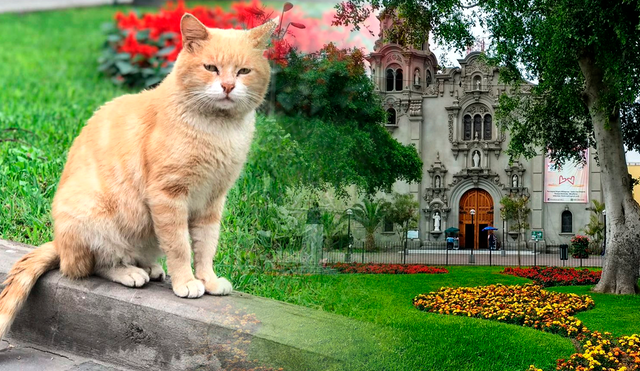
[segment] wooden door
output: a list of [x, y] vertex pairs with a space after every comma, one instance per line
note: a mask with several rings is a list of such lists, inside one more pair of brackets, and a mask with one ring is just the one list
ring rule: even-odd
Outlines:
[[[468, 191], [461, 197], [459, 207], [459, 230], [460, 228], [459, 242], [461, 248], [473, 248], [475, 249], [487, 247], [487, 233], [480, 230], [487, 226], [493, 226], [494, 214], [494, 210], [493, 199], [487, 191], [477, 188]], [[473, 208], [476, 212], [473, 218], [473, 224], [470, 212]]]

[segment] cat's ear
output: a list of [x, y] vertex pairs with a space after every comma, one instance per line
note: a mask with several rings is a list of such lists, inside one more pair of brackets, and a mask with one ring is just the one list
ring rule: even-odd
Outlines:
[[188, 13], [185, 13], [181, 20], [181, 28], [183, 47], [187, 49], [189, 52], [193, 52], [198, 44], [203, 41], [207, 40], [210, 36], [206, 26], [205, 26], [194, 16]]
[[262, 25], [249, 30], [249, 37], [251, 38], [253, 45], [256, 49], [266, 49], [269, 41], [273, 33], [277, 27], [279, 22], [279, 16]]

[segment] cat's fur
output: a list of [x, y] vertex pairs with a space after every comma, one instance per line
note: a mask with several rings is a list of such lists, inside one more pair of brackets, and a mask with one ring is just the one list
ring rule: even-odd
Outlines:
[[[221, 217], [227, 192], [237, 178], [246, 159], [254, 131], [255, 110], [263, 101], [270, 77], [270, 66], [263, 53], [276, 26], [276, 19], [250, 30], [223, 30], [206, 28], [194, 17], [188, 14], [181, 21], [183, 48], [172, 71], [157, 88], [134, 95], [125, 95], [106, 104], [97, 111], [73, 143], [53, 202], [54, 240], [25, 255], [10, 271], [0, 298], [0, 339], [4, 336], [39, 276], [49, 270], [59, 267], [63, 275], [76, 279], [94, 274], [131, 287], [140, 287], [150, 280], [163, 280], [165, 273], [156, 260], [165, 253], [174, 293], [181, 297], [197, 298], [204, 294], [227, 295], [232, 291], [231, 282], [214, 274], [212, 263], [218, 241]], [[191, 251], [194, 255], [195, 277], [191, 267]]]

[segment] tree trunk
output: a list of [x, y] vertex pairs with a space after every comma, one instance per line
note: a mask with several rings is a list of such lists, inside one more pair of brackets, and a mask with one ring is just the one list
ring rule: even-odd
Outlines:
[[601, 173], [602, 190], [606, 208], [607, 240], [601, 280], [593, 289], [597, 292], [620, 294], [635, 294], [639, 292], [637, 282], [640, 275], [640, 208], [633, 198], [631, 185], [625, 158], [618, 108], [608, 110], [603, 103], [603, 94], [609, 87], [605, 80], [604, 71], [597, 65], [593, 52], [588, 52], [579, 58], [579, 64], [586, 81], [584, 99], [591, 115]]
[[375, 249], [375, 242], [374, 233], [372, 232], [367, 232], [366, 238], [365, 241], [365, 250], [368, 251], [374, 251]]

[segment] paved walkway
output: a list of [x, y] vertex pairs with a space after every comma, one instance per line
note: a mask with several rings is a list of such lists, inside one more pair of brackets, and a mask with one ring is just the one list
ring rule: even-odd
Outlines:
[[10, 339], [0, 340], [0, 371], [65, 371], [118, 371], [123, 369], [115, 367], [67, 353], [21, 342], [17, 342]]
[[45, 10], [60, 9], [76, 7], [107, 5], [116, 3], [121, 4], [132, 3], [133, 0], [25, 0], [0, 0], [0, 13], [15, 12], [27, 12]]

